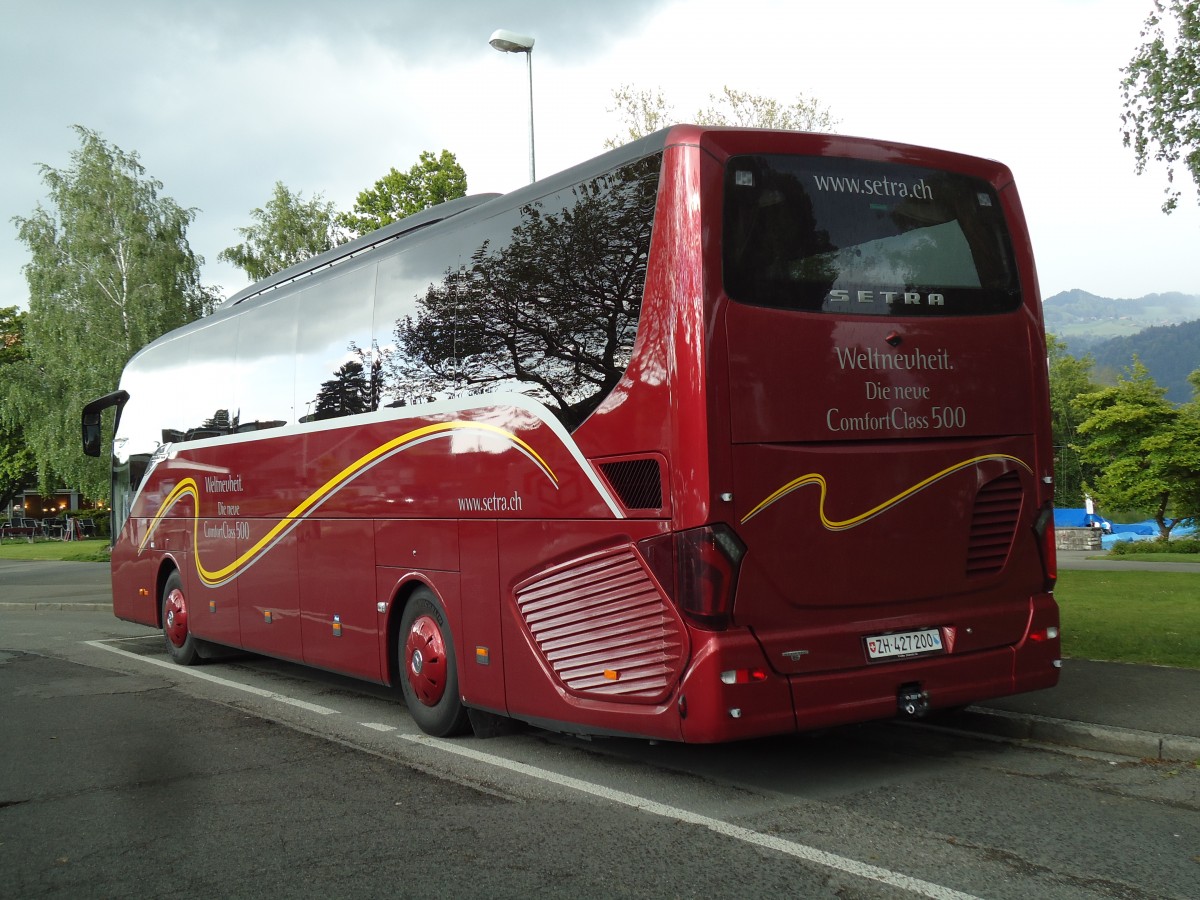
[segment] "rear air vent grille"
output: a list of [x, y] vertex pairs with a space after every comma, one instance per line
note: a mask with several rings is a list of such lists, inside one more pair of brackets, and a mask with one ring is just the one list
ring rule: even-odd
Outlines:
[[663, 506], [661, 468], [657, 458], [650, 457], [600, 463], [600, 470], [626, 508], [632, 510], [660, 510]]
[[972, 518], [965, 573], [971, 578], [1000, 572], [1008, 559], [1020, 514], [1023, 494], [1018, 472], [1012, 471], [984, 485], [977, 495]]
[[637, 553], [627, 545], [573, 560], [517, 586], [514, 597], [520, 617], [543, 660], [569, 692], [582, 696], [620, 702], [656, 703], [667, 697], [680, 677], [688, 650], [683, 624], [673, 607], [662, 595]]

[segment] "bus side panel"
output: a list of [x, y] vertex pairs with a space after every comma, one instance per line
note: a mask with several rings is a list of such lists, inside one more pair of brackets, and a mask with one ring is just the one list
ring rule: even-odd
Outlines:
[[[156, 587], [158, 563], [157, 554], [135, 554], [133, 544], [128, 540], [122, 539], [115, 542], [111, 560], [113, 608], [115, 616], [121, 619], [155, 627], [159, 625], [158, 617], [160, 600]], [[127, 522], [126, 529], [131, 527]]]
[[378, 638], [382, 618], [376, 610], [375, 560], [373, 522], [369, 520], [321, 520], [308, 520], [297, 528], [299, 589], [303, 659], [308, 664], [374, 681], [384, 681], [378, 651]]
[[[242, 647], [282, 659], [300, 661], [303, 657], [297, 573], [298, 557], [295, 535], [290, 533], [280, 539], [243, 572], [237, 581]], [[239, 557], [249, 553], [265, 531], [278, 523], [269, 519], [252, 521], [249, 536], [236, 540]]]
[[501, 599], [499, 584], [498, 528], [496, 521], [463, 521], [458, 523], [461, 557], [464, 562], [461, 574], [462, 598], [461, 631], [464, 654], [459, 661], [460, 689], [469, 705], [499, 712], [507, 711], [505, 688], [505, 651], [501, 623]]
[[[220, 534], [224, 520], [201, 518], [194, 525], [196, 531], [195, 552], [184, 558], [192, 563], [181, 571], [187, 591], [190, 608], [189, 629], [196, 636], [227, 646], [242, 647], [241, 624], [239, 609], [239, 583], [235, 581], [210, 582], [203, 573], [216, 573], [232, 565], [238, 556], [235, 539], [211, 536]], [[176, 509], [181, 516], [188, 512], [182, 502]]]

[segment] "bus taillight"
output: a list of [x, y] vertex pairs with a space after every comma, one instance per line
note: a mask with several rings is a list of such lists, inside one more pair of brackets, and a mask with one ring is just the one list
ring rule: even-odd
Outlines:
[[[747, 549], [727, 525], [717, 524], [650, 539], [640, 543], [642, 554], [666, 591], [682, 613], [695, 624], [710, 630], [724, 630], [729, 625], [740, 564]], [[667, 559], [668, 547], [671, 559]]]

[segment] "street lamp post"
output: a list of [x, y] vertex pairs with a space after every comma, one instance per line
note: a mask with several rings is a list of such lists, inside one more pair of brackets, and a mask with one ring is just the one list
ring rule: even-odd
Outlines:
[[527, 57], [527, 68], [529, 84], [529, 153], [530, 183], [535, 181], [534, 117], [532, 71], [532, 51], [535, 41], [534, 37], [517, 34], [500, 28], [494, 32], [489, 40], [490, 45], [500, 52], [513, 53], [525, 53]]

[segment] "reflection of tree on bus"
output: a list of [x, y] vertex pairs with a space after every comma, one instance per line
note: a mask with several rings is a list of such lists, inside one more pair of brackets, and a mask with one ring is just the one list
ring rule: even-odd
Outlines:
[[616, 385], [630, 357], [637, 325], [649, 246], [658, 158], [651, 158], [574, 187], [565, 208], [547, 209], [542, 200], [522, 207], [510, 241], [497, 251], [486, 241], [475, 249], [467, 266], [450, 270], [418, 300], [419, 313], [397, 322], [395, 333], [399, 350], [390, 366], [393, 377], [414, 394], [475, 393], [510, 380], [546, 402], [569, 429], [577, 426]]

